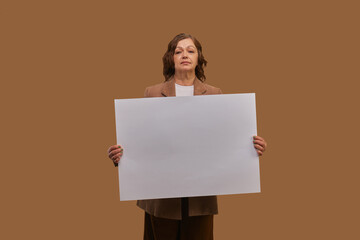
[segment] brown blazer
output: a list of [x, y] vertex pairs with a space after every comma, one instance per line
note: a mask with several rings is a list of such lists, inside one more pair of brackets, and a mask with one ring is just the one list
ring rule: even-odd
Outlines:
[[[181, 220], [181, 198], [170, 198], [168, 199], [137, 200], [137, 205], [148, 213], [157, 217]], [[188, 205], [189, 209], [189, 216], [207, 215], [218, 214], [217, 201], [217, 196], [204, 196], [202, 197], [188, 197], [189, 201]], [[174, 79], [170, 79], [169, 81], [152, 86], [146, 88], [145, 93], [145, 97], [166, 97], [175, 96], [175, 83]], [[220, 94], [222, 93], [220, 89], [201, 82], [201, 81], [195, 78], [194, 85], [194, 95], [203, 95]]]

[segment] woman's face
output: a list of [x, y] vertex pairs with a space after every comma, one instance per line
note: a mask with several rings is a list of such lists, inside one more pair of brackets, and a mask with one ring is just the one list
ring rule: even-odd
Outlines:
[[174, 53], [174, 58], [175, 72], [178, 71], [187, 71], [194, 70], [198, 63], [198, 52], [196, 47], [192, 39], [188, 38], [180, 41], [178, 43]]

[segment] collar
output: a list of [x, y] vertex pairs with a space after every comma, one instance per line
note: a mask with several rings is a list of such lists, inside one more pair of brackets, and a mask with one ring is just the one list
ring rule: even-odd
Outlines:
[[[165, 82], [161, 90], [161, 94], [166, 97], [176, 96], [175, 95], [175, 81], [173, 77], [172, 78]], [[195, 78], [194, 83], [194, 95], [203, 95], [207, 91], [204, 83], [202, 82], [197, 78]]]

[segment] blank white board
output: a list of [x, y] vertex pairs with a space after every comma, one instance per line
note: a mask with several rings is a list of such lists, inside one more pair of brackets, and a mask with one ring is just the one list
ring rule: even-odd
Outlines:
[[232, 194], [251, 193], [260, 192], [259, 158], [253, 145], [253, 136], [257, 135], [255, 93], [247, 94], [231, 94], [179, 97], [146, 98], [132, 99], [115, 99], [115, 106], [117, 143], [124, 147], [124, 153], [118, 166], [119, 174], [120, 200], [132, 200]]

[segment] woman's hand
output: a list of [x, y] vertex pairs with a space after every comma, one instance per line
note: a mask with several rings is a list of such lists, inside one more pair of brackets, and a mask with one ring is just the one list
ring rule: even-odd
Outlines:
[[123, 154], [123, 148], [119, 145], [115, 145], [111, 146], [108, 150], [108, 157], [115, 163], [113, 164], [118, 164]]
[[254, 146], [257, 151], [258, 155], [261, 156], [262, 156], [265, 150], [266, 150], [267, 144], [265, 140], [261, 137], [257, 136], [254, 136], [253, 139]]

